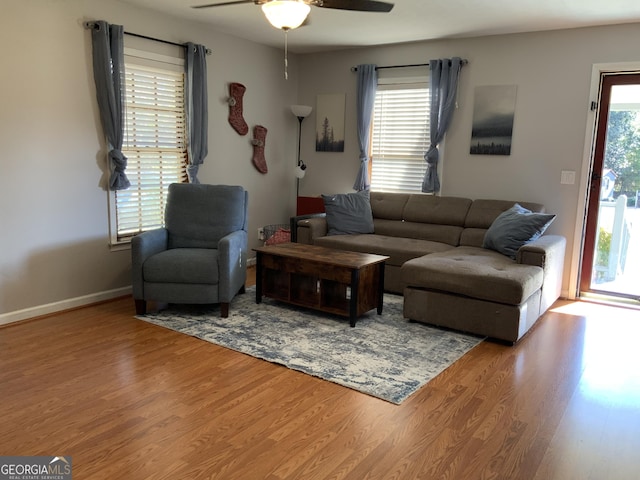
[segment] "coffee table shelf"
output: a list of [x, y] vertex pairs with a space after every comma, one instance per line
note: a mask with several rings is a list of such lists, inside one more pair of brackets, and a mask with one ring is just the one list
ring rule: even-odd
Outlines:
[[384, 262], [388, 257], [377, 255], [343, 251], [308, 245], [293, 243], [286, 243], [253, 249], [257, 252], [256, 302], [260, 303], [263, 295], [280, 301], [300, 306], [349, 317], [351, 326], [355, 326], [357, 317], [376, 307], [380, 315], [382, 311], [382, 305], [384, 278]]

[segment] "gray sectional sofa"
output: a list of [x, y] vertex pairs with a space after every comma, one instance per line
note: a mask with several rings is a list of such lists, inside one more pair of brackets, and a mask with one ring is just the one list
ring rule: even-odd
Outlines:
[[296, 241], [338, 249], [386, 255], [390, 257], [386, 264], [385, 290], [404, 295], [404, 316], [413, 320], [477, 334], [513, 343], [519, 340], [560, 296], [566, 240], [560, 235], [544, 235], [523, 245], [511, 256], [486, 247], [485, 237], [496, 220], [512, 210], [516, 203], [533, 212], [544, 212], [544, 206], [536, 203], [413, 194], [370, 192], [370, 205], [373, 222], [372, 233], [328, 235], [327, 218], [322, 216], [294, 219]]

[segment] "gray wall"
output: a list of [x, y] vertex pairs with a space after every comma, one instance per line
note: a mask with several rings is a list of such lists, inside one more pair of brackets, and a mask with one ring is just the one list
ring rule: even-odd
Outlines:
[[[316, 94], [345, 92], [347, 97], [345, 153], [318, 153], [314, 151], [315, 117], [304, 126], [302, 155], [309, 168], [301, 184], [301, 195], [311, 195], [351, 191], [358, 167], [355, 101], [355, 74], [349, 68], [360, 63], [387, 65], [426, 63], [432, 58], [458, 56], [470, 60], [461, 73], [457, 110], [446, 138], [442, 155], [442, 194], [482, 198], [493, 198], [540, 202], [558, 216], [549, 232], [565, 235], [568, 240], [563, 293], [570, 296], [574, 291], [580, 239], [574, 232], [580, 229], [583, 210], [584, 183], [587, 176], [585, 153], [591, 141], [588, 126], [593, 124], [594, 115], [589, 109], [590, 100], [595, 100], [591, 90], [593, 64], [614, 62], [636, 62], [640, 67], [640, 25], [629, 25], [425, 42], [311, 55], [301, 57], [300, 102], [315, 106]], [[469, 155], [469, 150], [475, 86], [484, 85], [518, 85], [512, 151], [510, 156]], [[576, 171], [575, 185], [560, 185], [562, 170]]]

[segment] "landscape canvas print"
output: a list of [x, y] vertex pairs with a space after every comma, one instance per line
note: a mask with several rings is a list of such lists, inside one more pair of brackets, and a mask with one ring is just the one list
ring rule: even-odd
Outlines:
[[345, 94], [323, 94], [317, 96], [316, 113], [316, 152], [344, 152], [344, 140], [345, 98]]
[[493, 155], [510, 155], [511, 149], [517, 86], [480, 86], [475, 88], [474, 108], [471, 139], [470, 154]]

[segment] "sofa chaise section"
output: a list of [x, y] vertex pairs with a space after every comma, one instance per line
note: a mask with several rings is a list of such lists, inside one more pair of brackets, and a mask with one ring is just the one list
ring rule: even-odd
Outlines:
[[413, 320], [486, 336], [514, 343], [528, 331], [540, 316], [544, 273], [543, 267], [518, 263], [502, 254], [481, 248], [466, 246], [442, 253], [423, 256], [406, 262], [402, 268], [402, 280], [408, 285], [404, 290], [404, 316]]
[[[560, 295], [566, 242], [563, 236], [555, 235], [544, 235], [520, 247], [513, 258], [483, 247], [486, 233], [498, 216], [513, 206], [515, 202], [509, 201], [480, 199], [473, 202], [467, 214], [464, 231], [461, 235], [460, 246], [454, 249], [413, 259], [404, 263], [401, 270], [401, 280], [404, 285], [404, 316], [413, 320], [486, 336], [514, 344], [526, 334]], [[520, 201], [519, 204], [534, 212], [544, 212], [544, 205]]]

